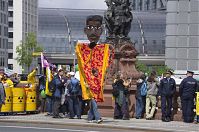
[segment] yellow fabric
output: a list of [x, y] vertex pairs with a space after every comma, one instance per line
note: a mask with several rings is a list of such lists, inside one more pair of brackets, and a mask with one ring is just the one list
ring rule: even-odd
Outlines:
[[[109, 44], [101, 44], [96, 46], [94, 50], [89, 49], [87, 45], [86, 47], [86, 44], [78, 43], [76, 46], [76, 51], [79, 69], [80, 79], [80, 81], [82, 89], [82, 98], [85, 100], [92, 99], [90, 98], [95, 98], [95, 100], [99, 102], [103, 102], [104, 99], [103, 94], [104, 86], [104, 82], [107, 66], [108, 68], [109, 60]], [[101, 76], [98, 78], [93, 77], [90, 70], [94, 67], [92, 67], [92, 62], [90, 61], [95, 61], [95, 63], [100, 63], [100, 65], [102, 64], [102, 66], [94, 65], [96, 66], [93, 68], [97, 68], [99, 71]], [[101, 88], [99, 94], [93, 91], [91, 87], [95, 86], [96, 88], [96, 84], [100, 84], [97, 87]], [[84, 52], [81, 50], [86, 48], [87, 49], [86, 53], [84, 50]], [[102, 60], [98, 59], [102, 57], [103, 57]], [[94, 53], [95, 56], [91, 55]], [[93, 81], [98, 81], [96, 82], [91, 82]], [[88, 50], [89, 52], [89, 53], [87, 52]], [[100, 53], [104, 52], [103, 53], [103, 54]], [[100, 47], [97, 47], [98, 46]]]
[[196, 115], [198, 115], [199, 117], [199, 92], [196, 92], [197, 96], [196, 94]]
[[52, 94], [49, 90], [48, 84], [53, 78], [53, 74], [52, 76], [51, 71], [49, 67], [46, 67], [46, 85], [45, 94], [49, 96], [52, 96]]
[[33, 70], [32, 72], [28, 74], [28, 79], [27, 80], [29, 84], [35, 85], [36, 81], [36, 77], [35, 79], [36, 74], [36, 70]]

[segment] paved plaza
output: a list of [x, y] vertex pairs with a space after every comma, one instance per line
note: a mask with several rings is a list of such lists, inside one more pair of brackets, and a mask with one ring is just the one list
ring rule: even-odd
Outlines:
[[26, 115], [6, 116], [0, 116], [0, 122], [25, 123], [30, 123], [49, 124], [63, 125], [74, 126], [78, 126], [95, 127], [99, 127], [110, 128], [135, 130], [141, 129], [142, 130], [148, 130], [153, 131], [157, 130], [161, 131], [180, 132], [198, 132], [199, 130], [199, 124], [193, 124], [191, 123], [189, 124], [181, 122], [174, 121], [170, 122], [163, 122], [160, 120], [155, 120], [137, 119], [133, 118], [129, 120], [115, 120], [111, 118], [105, 117], [103, 117], [103, 121], [104, 120], [102, 124], [90, 123], [87, 122], [86, 117], [88, 116], [83, 116], [82, 119], [70, 119], [66, 118], [60, 119], [55, 119], [51, 117], [47, 116], [46, 116], [43, 114], [36, 114], [32, 115]]

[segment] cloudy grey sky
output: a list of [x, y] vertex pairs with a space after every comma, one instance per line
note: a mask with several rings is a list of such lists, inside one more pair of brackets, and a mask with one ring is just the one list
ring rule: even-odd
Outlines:
[[106, 9], [107, 7], [104, 1], [106, 0], [39, 0], [39, 7], [55, 8], [65, 8], [80, 9]]

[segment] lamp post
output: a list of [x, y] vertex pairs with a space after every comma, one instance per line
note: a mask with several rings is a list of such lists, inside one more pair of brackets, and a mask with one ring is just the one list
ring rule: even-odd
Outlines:
[[66, 16], [64, 16], [64, 20], [65, 20], [68, 34], [68, 42], [70, 46], [69, 52], [71, 53], [72, 52], [71, 39], [71, 29], [70, 29], [68, 20]]
[[140, 19], [138, 19], [138, 18], [134, 13], [134, 17], [135, 16], [137, 21], [139, 25], [140, 32], [141, 36], [142, 50], [142, 53], [145, 54], [145, 41], [143, 28], [142, 23]]

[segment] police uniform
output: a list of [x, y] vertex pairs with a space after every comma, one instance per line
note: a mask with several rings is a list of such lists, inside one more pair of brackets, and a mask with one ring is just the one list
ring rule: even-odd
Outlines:
[[164, 78], [160, 81], [159, 92], [158, 90], [158, 95], [161, 96], [161, 103], [162, 117], [162, 121], [164, 121], [169, 122], [171, 119], [172, 111], [171, 113], [172, 105], [172, 100], [173, 96], [176, 91], [176, 83], [174, 79], [169, 77], [170, 78]]
[[[182, 106], [182, 110], [184, 122], [193, 122], [193, 118], [194, 114], [193, 110], [194, 108], [194, 102], [195, 94], [197, 87], [197, 81], [191, 76], [186, 77], [188, 78], [183, 79], [180, 85], [179, 90], [180, 95], [181, 99]], [[187, 71], [187, 73], [191, 73], [192, 75], [195, 74], [191, 71]]]

